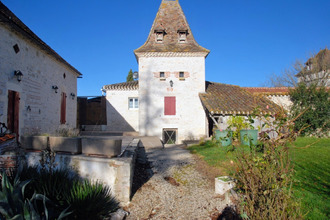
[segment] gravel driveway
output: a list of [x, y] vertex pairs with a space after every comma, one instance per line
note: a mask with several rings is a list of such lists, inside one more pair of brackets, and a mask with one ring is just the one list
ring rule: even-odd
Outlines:
[[146, 158], [143, 158], [143, 154], [144, 148], [141, 149], [136, 166], [134, 183], [132, 191], [136, 191], [129, 206], [125, 208], [130, 214], [126, 219], [211, 219], [211, 216], [217, 214], [226, 207], [226, 203], [224, 198], [214, 195], [214, 182], [212, 182], [196, 170], [196, 162], [190, 152], [179, 145], [166, 146], [164, 149], [146, 149]]

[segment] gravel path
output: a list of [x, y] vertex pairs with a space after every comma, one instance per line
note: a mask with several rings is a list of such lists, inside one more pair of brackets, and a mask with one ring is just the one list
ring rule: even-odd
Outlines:
[[225, 198], [214, 195], [214, 182], [212, 182], [196, 170], [196, 162], [190, 153], [182, 146], [175, 145], [167, 147], [163, 149], [146, 149], [147, 158], [143, 159], [143, 152], [140, 151], [137, 162], [133, 190], [137, 190], [133, 196], [132, 200], [129, 206], [125, 208], [130, 214], [126, 219], [212, 219], [212, 216], [216, 215], [224, 209], [226, 205]]

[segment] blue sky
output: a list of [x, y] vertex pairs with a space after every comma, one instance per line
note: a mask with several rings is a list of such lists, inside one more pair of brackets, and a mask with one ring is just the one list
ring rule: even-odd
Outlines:
[[[194, 36], [198, 44], [212, 51], [206, 59], [206, 80], [242, 86], [263, 86], [271, 74], [279, 74], [285, 69], [290, 68], [296, 60], [306, 61], [309, 56], [326, 47], [330, 48], [330, 0], [324, 0], [199, 0], [179, 0]], [[102, 95], [100, 90], [103, 85], [124, 82], [129, 69], [138, 70], [138, 64], [132, 51], [141, 46], [146, 40], [160, 4], [162, 0], [129, 0], [123, 1], [105, 0], [0, 0], [36, 34], [66, 60], [83, 74], [83, 78], [78, 80], [78, 96], [85, 96]]]

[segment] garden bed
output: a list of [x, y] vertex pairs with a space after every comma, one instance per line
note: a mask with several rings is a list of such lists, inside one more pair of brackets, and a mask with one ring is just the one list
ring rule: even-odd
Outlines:
[[[293, 187], [295, 196], [301, 200], [303, 213], [306, 214], [306, 219], [329, 219], [330, 215], [330, 203], [328, 198], [330, 193], [330, 178], [329, 174], [330, 164], [330, 150], [329, 146], [330, 138], [324, 138], [318, 139], [316, 138], [298, 138], [290, 148], [290, 155], [296, 172], [294, 177], [295, 183]], [[192, 146], [188, 148], [191, 152], [203, 159], [212, 169], [216, 168], [220, 170], [221, 175], [229, 175], [233, 172], [232, 167], [232, 163], [234, 163], [238, 150], [250, 151], [248, 146], [237, 146], [235, 151], [230, 151], [234, 148], [228, 147], [221, 147], [209, 141], [204, 144]]]

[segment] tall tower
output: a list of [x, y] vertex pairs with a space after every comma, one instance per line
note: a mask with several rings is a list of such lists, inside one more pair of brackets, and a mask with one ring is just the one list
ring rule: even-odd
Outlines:
[[166, 143], [181, 143], [182, 140], [193, 139], [197, 139], [207, 134], [207, 124], [206, 116], [199, 97], [199, 93], [205, 92], [205, 59], [210, 51], [198, 45], [194, 38], [178, 0], [162, 0], [157, 14], [152, 26], [147, 40], [142, 46], [134, 51], [139, 65], [139, 129], [140, 135], [157, 136], [161, 138]]

